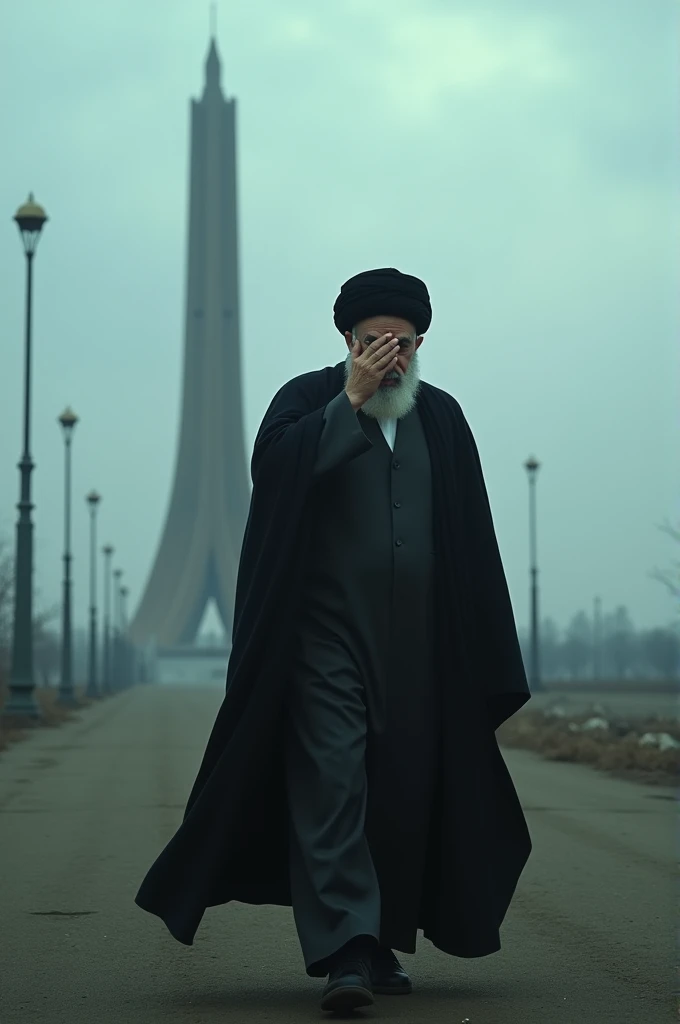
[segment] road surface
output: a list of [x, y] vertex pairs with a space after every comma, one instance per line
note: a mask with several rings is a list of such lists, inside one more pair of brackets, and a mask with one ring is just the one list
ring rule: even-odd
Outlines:
[[[192, 949], [174, 942], [159, 920], [137, 909], [132, 900], [144, 872], [177, 825], [222, 693], [217, 689], [145, 688], [130, 691], [88, 710], [76, 721], [54, 730], [42, 730], [0, 756], [0, 1020], [5, 1024], [192, 1024], [319, 1021], [319, 982], [305, 976], [289, 909], [234, 906], [209, 910]], [[477, 961], [448, 958], [422, 939], [417, 955], [403, 957], [417, 988], [410, 997], [382, 998], [363, 1016], [367, 1020], [485, 1024], [652, 1024], [672, 1020], [673, 891], [670, 879], [674, 840], [672, 792], [604, 777], [586, 768], [543, 762], [525, 751], [506, 752], [530, 825], [536, 848], [503, 930], [504, 951]]]

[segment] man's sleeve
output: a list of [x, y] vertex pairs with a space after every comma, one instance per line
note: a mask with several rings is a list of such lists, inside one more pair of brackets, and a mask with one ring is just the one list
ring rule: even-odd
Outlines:
[[325, 407], [323, 419], [324, 423], [318, 446], [314, 472], [315, 479], [363, 454], [372, 447], [372, 443], [362, 429], [358, 418], [344, 389]]

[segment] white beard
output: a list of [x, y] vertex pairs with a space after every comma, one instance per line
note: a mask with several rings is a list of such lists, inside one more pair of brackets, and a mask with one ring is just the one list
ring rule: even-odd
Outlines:
[[[385, 379], [394, 379], [398, 381], [397, 385], [387, 388], [379, 388], [369, 400], [362, 406], [361, 411], [366, 415], [376, 420], [387, 419], [402, 419], [415, 408], [418, 391], [421, 383], [419, 368], [418, 354], [416, 351], [410, 360], [406, 373], [402, 376], [395, 371], [390, 371], [385, 375]], [[352, 356], [349, 352], [345, 362], [345, 383], [349, 379], [352, 363]]]

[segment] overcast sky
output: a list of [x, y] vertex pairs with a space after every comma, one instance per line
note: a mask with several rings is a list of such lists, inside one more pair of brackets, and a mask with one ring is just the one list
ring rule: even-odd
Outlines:
[[[671, 562], [674, 550], [657, 525], [678, 515], [678, 146], [678, 17], [670, 0], [261, 0], [220, 4], [218, 36], [225, 91], [238, 99], [243, 352], [247, 453], [271, 396], [287, 378], [342, 359], [344, 343], [332, 325], [331, 308], [341, 282], [359, 270], [388, 264], [423, 277], [430, 288], [435, 316], [421, 353], [424, 378], [458, 397], [477, 437], [518, 622], [528, 619], [527, 455], [534, 452], [543, 463], [539, 484], [540, 552], [543, 613], [564, 622], [600, 594], [606, 608], [625, 603], [640, 627], [669, 622], [674, 605], [648, 571]], [[33, 438], [37, 601], [42, 607], [58, 602], [62, 543], [62, 442], [56, 418], [68, 403], [81, 418], [74, 441], [75, 616], [84, 624], [87, 604], [87, 514], [83, 495], [94, 486], [103, 494], [100, 539], [114, 543], [135, 603], [140, 597], [161, 532], [173, 473], [180, 401], [190, 97], [200, 95], [209, 35], [208, 6], [188, 0], [24, 1], [3, 6], [0, 35], [2, 172], [0, 176], [0, 530], [13, 544], [21, 440], [24, 261], [12, 215], [31, 189], [50, 215], [36, 258]]]

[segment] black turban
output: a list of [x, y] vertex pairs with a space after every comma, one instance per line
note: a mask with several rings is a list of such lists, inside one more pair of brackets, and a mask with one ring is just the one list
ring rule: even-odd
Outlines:
[[418, 335], [425, 333], [430, 326], [432, 313], [428, 291], [424, 282], [413, 276], [404, 274], [392, 267], [361, 272], [343, 284], [334, 306], [334, 323], [341, 334], [352, 330], [357, 323], [370, 317], [382, 315], [393, 316], [407, 320], [415, 326]]

